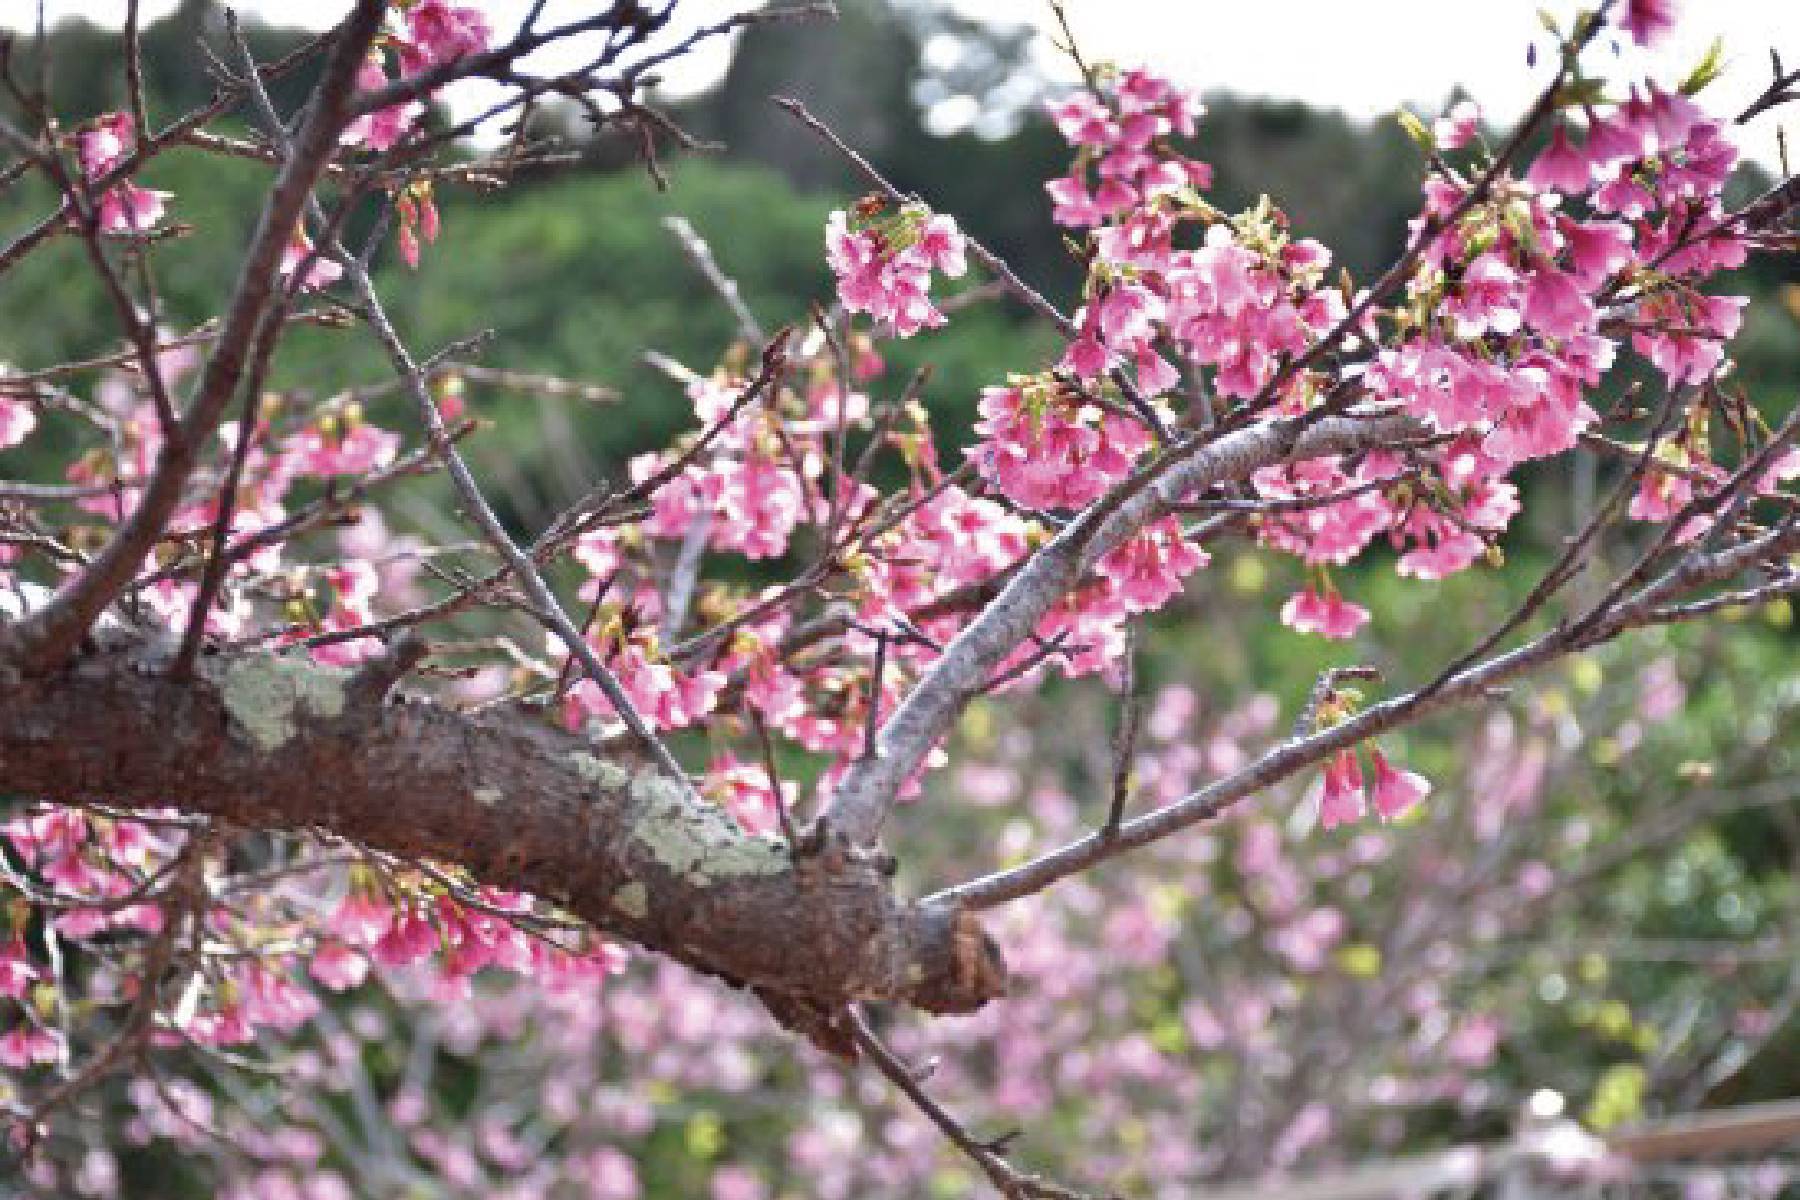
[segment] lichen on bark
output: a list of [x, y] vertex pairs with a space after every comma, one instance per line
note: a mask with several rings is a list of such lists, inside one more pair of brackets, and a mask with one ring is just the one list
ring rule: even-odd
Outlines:
[[344, 712], [348, 673], [340, 669], [272, 655], [254, 655], [239, 659], [227, 659], [212, 668], [222, 701], [235, 726], [263, 751], [275, 750], [294, 737], [304, 716], [332, 719]]
[[637, 807], [631, 825], [631, 837], [665, 868], [695, 885], [702, 887], [747, 877], [777, 875], [792, 868], [787, 849], [777, 840], [745, 834], [722, 810], [692, 803], [672, 781], [647, 773], [632, 783], [632, 795]]

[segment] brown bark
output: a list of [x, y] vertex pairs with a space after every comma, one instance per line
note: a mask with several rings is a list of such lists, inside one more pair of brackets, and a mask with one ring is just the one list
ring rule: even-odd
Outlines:
[[466, 715], [425, 700], [387, 698], [383, 666], [353, 674], [270, 654], [203, 659], [196, 675], [177, 683], [166, 676], [167, 646], [111, 631], [60, 670], [44, 675], [0, 674], [0, 787], [12, 795], [66, 802], [90, 800], [137, 808], [171, 807], [256, 830], [320, 830], [395, 854], [458, 863], [489, 884], [524, 889], [564, 906], [601, 930], [757, 991], [781, 1021], [840, 1054], [849, 1050], [843, 1011], [852, 1000], [889, 1000], [936, 1012], [971, 1011], [1002, 992], [1005, 972], [997, 950], [969, 915], [947, 908], [925, 909], [897, 898], [880, 857], [838, 845], [809, 845], [794, 853], [780, 841], [749, 836], [716, 807], [688, 799], [674, 783], [633, 758], [595, 757], [595, 747], [524, 712]]

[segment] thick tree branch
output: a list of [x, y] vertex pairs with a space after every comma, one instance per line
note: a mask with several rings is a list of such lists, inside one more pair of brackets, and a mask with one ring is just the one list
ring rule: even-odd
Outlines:
[[171, 647], [111, 629], [97, 635], [105, 645], [48, 674], [21, 678], [0, 692], [0, 776], [12, 794], [65, 803], [102, 799], [125, 808], [178, 808], [251, 830], [319, 830], [393, 854], [459, 863], [484, 881], [549, 898], [608, 933], [757, 991], [786, 1024], [841, 1052], [846, 1006], [861, 998], [897, 1002], [936, 1012], [974, 1010], [1003, 991], [1005, 974], [998, 952], [969, 916], [941, 907], [924, 910], [895, 897], [883, 862], [830, 843], [795, 853], [779, 839], [751, 837], [715, 806], [695, 800], [648, 764], [629, 757], [596, 758], [589, 743], [510, 709], [470, 717], [425, 701], [383, 701], [348, 672], [271, 654], [203, 657], [188, 681], [171, 680], [164, 667]]

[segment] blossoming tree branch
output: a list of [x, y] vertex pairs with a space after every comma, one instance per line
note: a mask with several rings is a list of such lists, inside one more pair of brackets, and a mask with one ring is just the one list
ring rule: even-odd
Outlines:
[[[1541, 96], [1512, 131], [1490, 141], [1470, 106], [1412, 123], [1422, 192], [1403, 252], [1377, 279], [1354, 280], [1270, 198], [1235, 214], [1211, 203], [1202, 106], [1167, 79], [1078, 59], [1085, 83], [1051, 106], [1071, 167], [1043, 185], [1086, 281], [1067, 312], [794, 101], [780, 106], [866, 177], [868, 192], [822, 231], [836, 302], [772, 334], [759, 326], [694, 229], [675, 233], [740, 324], [742, 341], [710, 373], [683, 372], [693, 430], [531, 531], [502, 521], [463, 451], [483, 430], [462, 408], [472, 384], [579, 393], [582, 383], [483, 369], [484, 331], [447, 346], [413, 347], [370, 276], [374, 259], [447, 252], [433, 196], [563, 160], [527, 134], [531, 106], [560, 99], [647, 148], [687, 139], [647, 94], [662, 66], [747, 24], [828, 16], [824, 6], [764, 9], [676, 37], [669, 5], [615, 4], [569, 24], [496, 29], [481, 10], [433, 0], [357, 0], [338, 25], [285, 60], [258, 63], [233, 22], [207, 56], [214, 98], [180, 116], [147, 112], [131, 9], [126, 108], [69, 125], [6, 49], [0, 79], [21, 119], [0, 124], [6, 187], [32, 176], [54, 187], [56, 207], [0, 245], [0, 276], [50, 246], [75, 243], [117, 317], [117, 348], [86, 362], [17, 365], [0, 378], [0, 447], [67, 446], [61, 477], [0, 482], [0, 778], [13, 806], [1, 841], [0, 1000], [14, 1150], [36, 1150], [103, 1080], [181, 1046], [228, 1048], [314, 1020], [321, 994], [387, 970], [422, 968], [453, 990], [487, 967], [522, 973], [549, 988], [599, 988], [635, 946], [753, 991], [776, 1022], [840, 1057], [873, 1061], [1008, 1195], [1069, 1195], [963, 1129], [872, 1030], [864, 1004], [955, 1014], [1007, 1003], [1007, 949], [981, 915], [1209, 821], [1294, 779], [1311, 779], [1321, 825], [1393, 820], [1431, 797], [1388, 736], [1442, 709], [1479, 710], [1514, 680], [1618, 638], [1800, 591], [1800, 415], [1770, 421], [1734, 382], [1731, 345], [1745, 318], [1730, 275], [1754, 254], [1792, 254], [1800, 176], [1734, 208], [1723, 200], [1737, 130], [1791, 99], [1791, 75], [1744, 114], [1708, 111], [1709, 62], [1683, 80], [1612, 78], [1609, 43], [1657, 41], [1674, 20], [1666, 0], [1602, 4], [1565, 20]], [[1531, 463], [1592, 455], [1606, 487], [1514, 611], [1456, 657], [1388, 679], [1349, 661], [1290, 702], [1293, 724], [1197, 791], [1148, 803], [1131, 788], [1132, 723], [1120, 729], [1116, 782], [1088, 831], [1049, 851], [903, 896], [882, 831], [932, 815], [909, 805], [972, 700], [1014, 700], [1056, 674], [1130, 690], [1134, 634], [1225, 546], [1302, 562], [1306, 583], [1265, 615], [1298, 638], [1349, 639], [1370, 618], [1345, 567], [1367, 555], [1427, 584], [1461, 572], [1512, 572], [1501, 549]], [[995, 363], [971, 446], [949, 447], [933, 429], [925, 381], [888, 379], [879, 347], [952, 321], [933, 287], [981, 273], [1061, 334], [1054, 359]], [[269, 186], [217, 319], [187, 330], [165, 327], [153, 268], [183, 201], [136, 181], [162, 155], [229, 155], [265, 164]], [[392, 376], [322, 400], [283, 396], [269, 385], [292, 330], [318, 324], [373, 340]], [[469, 543], [436, 548], [381, 521], [391, 496], [425, 475], [443, 478]], [[449, 127], [426, 116], [443, 87], [483, 78], [505, 98]], [[477, 617], [508, 687], [480, 694], [454, 628]], [[594, 47], [576, 71], [541, 74], [531, 55], [561, 42]], [[304, 105], [282, 112], [267, 84], [302, 72], [318, 78]], [[407, 399], [410, 418], [379, 428], [364, 401], [384, 389]], [[503, 146], [469, 160], [457, 142], [480, 125], [509, 127]], [[786, 565], [785, 583], [748, 587], [732, 560]], [[1631, 550], [1625, 570], [1596, 579], [1602, 542]], [[1630, 372], [1641, 382], [1601, 405], [1601, 385]]]

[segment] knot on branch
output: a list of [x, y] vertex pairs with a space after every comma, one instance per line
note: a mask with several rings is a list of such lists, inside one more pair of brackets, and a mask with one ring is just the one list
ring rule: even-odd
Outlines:
[[382, 652], [360, 664], [345, 686], [349, 703], [355, 707], [367, 707], [379, 705], [402, 678], [421, 662], [430, 653], [430, 646], [426, 639], [415, 630], [407, 629], [388, 639]]

